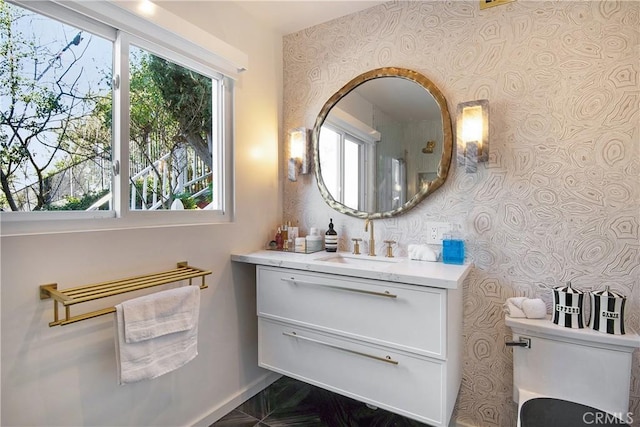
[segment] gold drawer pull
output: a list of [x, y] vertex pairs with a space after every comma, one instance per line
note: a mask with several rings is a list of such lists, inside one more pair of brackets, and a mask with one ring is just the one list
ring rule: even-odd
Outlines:
[[346, 352], [366, 357], [394, 365], [398, 365], [400, 363], [394, 360], [389, 356], [382, 357], [369, 354], [345, 348], [332, 344], [321, 341], [311, 338], [298, 335], [296, 332], [283, 332], [282, 334], [286, 336], [318, 344]]
[[397, 298], [397, 294], [392, 294], [388, 291], [381, 292], [359, 289], [339, 286], [333, 285], [328, 285], [314, 282], [300, 281], [293, 278], [289, 279], [283, 278], [280, 280], [290, 283], [294, 284], [311, 285], [318, 286], [345, 291], [365, 294], [390, 298]]

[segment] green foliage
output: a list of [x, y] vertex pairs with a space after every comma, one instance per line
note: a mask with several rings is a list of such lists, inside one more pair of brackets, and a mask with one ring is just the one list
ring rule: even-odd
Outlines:
[[155, 84], [162, 96], [162, 100], [175, 121], [180, 124], [182, 132], [186, 134], [193, 133], [199, 134], [204, 137], [211, 132], [212, 122], [212, 111], [211, 107], [212, 91], [212, 83], [210, 79], [181, 66], [154, 55], [149, 55], [147, 64], [150, 78]]
[[[110, 191], [107, 189], [100, 192], [91, 192], [79, 197], [66, 196], [63, 204], [58, 203], [54, 205], [46, 205], [43, 210], [58, 211], [81, 210], [85, 210]], [[105, 210], [105, 205], [99, 208]]]
[[174, 199], [179, 199], [182, 203], [185, 209], [189, 210], [194, 209], [198, 207], [195, 200], [194, 199], [191, 195], [190, 193], [186, 192], [184, 193], [176, 194]]
[[130, 132], [131, 140], [141, 145], [148, 143], [150, 139], [165, 146], [164, 152], [171, 151], [176, 143], [176, 136], [179, 132], [179, 124], [175, 119], [173, 114], [169, 109], [163, 99], [161, 89], [152, 77], [152, 72], [149, 66], [151, 55], [140, 51], [139, 58], [131, 64], [130, 83], [130, 115], [131, 123]]
[[[136, 195], [135, 201], [136, 205], [136, 209], [142, 209], [144, 202], [145, 208], [150, 208], [153, 203], [153, 195], [155, 191], [159, 196], [163, 194], [163, 189], [158, 185], [155, 189], [152, 180], [145, 180], [141, 178], [137, 178], [134, 184]], [[143, 200], [144, 190], [144, 186], [146, 182], [146, 196]]]

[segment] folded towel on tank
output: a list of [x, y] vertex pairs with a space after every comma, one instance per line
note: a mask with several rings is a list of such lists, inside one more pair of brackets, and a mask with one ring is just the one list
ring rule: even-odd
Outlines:
[[524, 297], [513, 297], [507, 299], [503, 306], [503, 310], [509, 317], [516, 318], [527, 318], [522, 308], [522, 303], [528, 298]]
[[547, 313], [544, 301], [540, 299], [532, 299], [524, 297], [513, 297], [506, 300], [503, 306], [503, 310], [509, 317], [516, 318], [527, 318], [538, 319], [545, 318]]
[[536, 298], [538, 299], [529, 299], [525, 300], [522, 304], [522, 308], [527, 318], [535, 319], [539, 319], [546, 318], [547, 314], [547, 310], [546, 305], [542, 299]]

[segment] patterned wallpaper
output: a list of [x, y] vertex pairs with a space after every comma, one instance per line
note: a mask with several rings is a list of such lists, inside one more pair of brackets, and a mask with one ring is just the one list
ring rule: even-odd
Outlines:
[[[509, 332], [504, 323], [501, 305], [510, 296], [542, 297], [551, 306], [550, 288], [569, 281], [582, 290], [603, 289], [606, 285], [628, 296], [627, 325], [639, 330], [640, 324], [640, 75], [640, 3], [633, 1], [586, 1], [537, 2], [521, 0], [480, 12], [477, 1], [433, 1], [391, 2], [284, 37], [284, 129], [312, 125], [325, 100], [352, 78], [365, 71], [384, 66], [398, 66], [418, 70], [434, 82], [445, 95], [452, 116], [458, 103], [483, 97], [491, 101], [491, 137], [490, 160], [473, 175], [454, 165], [445, 184], [418, 207], [400, 217], [376, 221], [377, 252], [382, 254], [384, 238], [397, 241], [396, 254], [406, 255], [407, 243], [426, 243], [426, 221], [446, 221], [461, 225], [468, 245], [467, 258], [476, 265], [464, 288], [464, 376], [454, 417], [464, 426], [515, 426], [516, 407], [512, 402], [512, 353], [502, 343]], [[285, 182], [285, 219], [297, 220], [303, 233], [313, 226], [325, 228], [331, 217], [341, 235], [340, 250], [350, 250], [352, 237], [364, 237], [364, 221], [333, 212], [321, 198], [312, 174], [295, 183]], [[640, 358], [636, 350], [632, 371], [631, 408], [640, 426]]]

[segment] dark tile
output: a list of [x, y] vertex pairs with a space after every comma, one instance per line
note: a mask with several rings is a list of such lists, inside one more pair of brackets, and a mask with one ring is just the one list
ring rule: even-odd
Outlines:
[[372, 409], [365, 404], [357, 400], [318, 388], [313, 394], [314, 403], [324, 423], [330, 426], [361, 427], [425, 427], [425, 424], [409, 419], [382, 409]]
[[271, 393], [270, 386], [257, 394], [236, 408], [238, 410], [244, 413], [254, 417], [260, 420], [267, 416], [271, 412], [273, 408], [270, 402], [269, 397]]
[[226, 415], [222, 418], [211, 425], [210, 427], [255, 427], [260, 420], [253, 417], [235, 409], [233, 411]]
[[260, 420], [268, 416], [275, 408], [284, 408], [297, 407], [307, 396], [313, 386], [300, 381], [294, 380], [288, 377], [284, 376], [239, 406], [237, 409]]
[[273, 409], [274, 408], [286, 408], [295, 407], [306, 399], [315, 387], [309, 384], [284, 376], [269, 387], [268, 399]]
[[332, 392], [316, 387], [310, 395], [309, 400], [315, 408], [321, 419], [326, 425], [333, 426], [356, 427], [358, 426], [357, 418], [353, 416], [354, 409], [361, 403], [354, 400]]
[[275, 409], [269, 416], [261, 421], [271, 427], [287, 427], [291, 426], [310, 427], [330, 427], [321, 420], [314, 407], [309, 405], [306, 405], [294, 408]]
[[[244, 403], [229, 415], [236, 414], [229, 422], [234, 421], [238, 424], [217, 424], [226, 418], [213, 425], [217, 427], [231, 426], [272, 427], [423, 427], [427, 425], [381, 409], [371, 409], [361, 402], [287, 377], [283, 377]], [[243, 420], [248, 424], [242, 424]]]
[[361, 415], [358, 419], [359, 425], [371, 427], [429, 427], [425, 424], [384, 410], [379, 409], [366, 414]]

